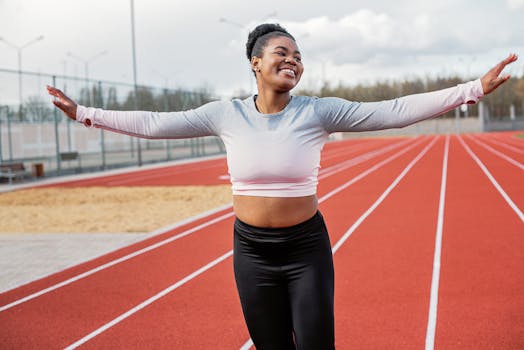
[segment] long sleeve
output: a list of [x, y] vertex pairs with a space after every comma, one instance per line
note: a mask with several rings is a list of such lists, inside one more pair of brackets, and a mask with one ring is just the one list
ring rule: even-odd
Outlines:
[[144, 138], [156, 139], [177, 138], [185, 138], [218, 135], [221, 124], [221, 118], [223, 117], [225, 104], [224, 102], [216, 101], [204, 105], [198, 108], [186, 111], [174, 112], [123, 111], [114, 111], [82, 106], [79, 105], [77, 109], [76, 120], [81, 123], [89, 127], [93, 127]]
[[478, 102], [483, 95], [483, 91], [480, 79], [449, 88], [431, 92], [409, 95], [395, 99], [377, 102], [367, 102], [363, 103], [353, 102], [338, 98], [319, 98], [316, 103], [315, 110], [322, 122], [327, 132], [354, 131], [367, 131], [394, 128], [399, 128], [427, 119], [441, 115], [465, 103], [470, 104]]

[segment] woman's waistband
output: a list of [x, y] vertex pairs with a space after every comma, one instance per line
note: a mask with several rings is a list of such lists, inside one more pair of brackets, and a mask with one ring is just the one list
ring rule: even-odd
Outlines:
[[234, 225], [235, 233], [240, 235], [245, 238], [253, 241], [270, 242], [281, 242], [290, 240], [296, 237], [300, 237], [313, 231], [317, 231], [324, 227], [324, 220], [320, 211], [317, 211], [314, 216], [307, 220], [294, 226], [279, 228], [268, 228], [253, 226], [244, 222], [237, 218], [236, 219]]

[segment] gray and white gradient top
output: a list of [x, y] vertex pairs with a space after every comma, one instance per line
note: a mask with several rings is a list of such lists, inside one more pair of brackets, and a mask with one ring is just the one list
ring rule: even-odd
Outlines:
[[234, 195], [243, 195], [273, 197], [298, 197], [316, 194], [321, 151], [329, 135], [335, 132], [353, 132], [399, 128], [440, 115], [465, 103], [476, 103], [483, 95], [482, 85], [479, 79], [446, 89], [425, 93], [410, 95], [386, 101], [360, 103], [332, 97], [323, 98], [300, 96], [293, 96], [289, 104], [280, 113], [264, 114], [257, 111], [253, 96], [243, 100], [219, 101], [211, 102], [192, 110], [172, 112], [114, 111], [78, 106], [76, 120], [86, 125], [144, 138], [160, 139], [197, 137], [214, 135], [220, 137], [226, 146], [228, 167]]

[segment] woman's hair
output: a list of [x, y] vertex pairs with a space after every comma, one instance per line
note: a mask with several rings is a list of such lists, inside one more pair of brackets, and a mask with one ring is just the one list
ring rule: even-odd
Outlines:
[[246, 56], [250, 62], [253, 56], [261, 57], [263, 50], [266, 46], [269, 39], [274, 37], [285, 36], [295, 41], [294, 37], [284, 28], [278, 24], [263, 24], [259, 25], [253, 30], [249, 33], [247, 42], [246, 43]]

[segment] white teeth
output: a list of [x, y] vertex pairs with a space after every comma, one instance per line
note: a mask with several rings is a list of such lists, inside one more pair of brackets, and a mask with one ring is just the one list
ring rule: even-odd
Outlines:
[[282, 69], [282, 72], [284, 72], [288, 74], [288, 75], [292, 75], [294, 78], [295, 76], [296, 75], [294, 71], [290, 69]]

